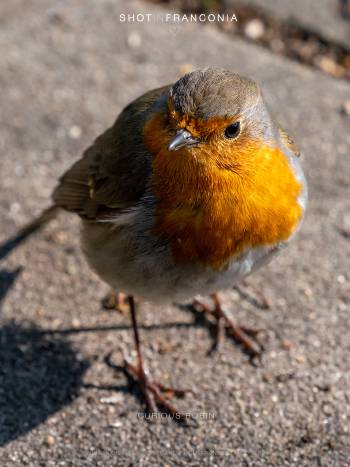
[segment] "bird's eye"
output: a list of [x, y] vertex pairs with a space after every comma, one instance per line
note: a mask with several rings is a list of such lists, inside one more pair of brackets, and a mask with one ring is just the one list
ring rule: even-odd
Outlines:
[[225, 129], [225, 133], [224, 133], [226, 138], [234, 138], [238, 136], [240, 132], [240, 122], [238, 121], [230, 125]]

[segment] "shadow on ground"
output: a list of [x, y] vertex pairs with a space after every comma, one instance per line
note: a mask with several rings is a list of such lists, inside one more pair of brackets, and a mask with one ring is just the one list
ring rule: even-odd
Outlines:
[[21, 265], [15, 269], [16, 270], [10, 271], [6, 269], [0, 269], [0, 305], [7, 294], [11, 288], [12, 288], [16, 281], [22, 270], [22, 269]]
[[79, 359], [71, 345], [65, 338], [45, 335], [33, 323], [23, 327], [10, 322], [0, 328], [0, 446], [3, 446], [31, 430], [44, 421], [52, 414], [68, 404], [78, 396], [82, 384], [82, 378], [89, 365], [87, 361]]

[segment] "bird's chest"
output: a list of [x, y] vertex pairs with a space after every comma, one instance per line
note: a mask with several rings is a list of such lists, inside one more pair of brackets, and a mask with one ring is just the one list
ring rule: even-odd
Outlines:
[[238, 247], [239, 239], [234, 227], [231, 216], [228, 210], [220, 209], [216, 209], [215, 206], [202, 205], [196, 206], [185, 203], [175, 206], [164, 206], [159, 208], [157, 217], [156, 232], [160, 236], [165, 237], [170, 241], [173, 257], [176, 263], [192, 263], [197, 261], [211, 265], [215, 264], [229, 258], [233, 249]]
[[213, 269], [221, 269], [227, 266], [232, 258], [250, 249], [273, 246], [287, 240], [295, 230], [302, 216], [302, 209], [298, 200], [302, 188], [286, 158], [278, 148], [257, 146], [256, 150], [240, 156], [241, 160], [229, 169], [218, 160], [219, 153], [214, 163], [209, 161], [212, 153], [188, 154], [179, 154], [171, 159], [160, 152], [154, 159], [154, 173], [151, 186], [157, 200], [154, 233], [170, 245], [174, 261], [176, 264], [200, 263]]
[[183, 264], [197, 262], [214, 269], [220, 269], [228, 264], [232, 258], [251, 248], [272, 246], [288, 239], [298, 224], [302, 214], [301, 208], [296, 199], [301, 187], [296, 183], [292, 191], [285, 191], [282, 187], [278, 190], [264, 186], [258, 187], [255, 183], [240, 189], [206, 191], [202, 196], [197, 196], [195, 200], [190, 197], [177, 202], [168, 200], [160, 201], [156, 218], [155, 231], [158, 236], [165, 238], [170, 242], [173, 258], [176, 263]]

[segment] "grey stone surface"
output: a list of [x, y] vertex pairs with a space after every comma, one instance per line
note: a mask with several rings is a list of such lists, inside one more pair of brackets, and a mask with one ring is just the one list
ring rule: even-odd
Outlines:
[[194, 390], [178, 406], [196, 415], [207, 412], [209, 420], [199, 420], [199, 427], [185, 429], [168, 420], [152, 425], [138, 417], [141, 410], [135, 389], [130, 392], [125, 376], [107, 366], [103, 358], [111, 351], [113, 362], [121, 363], [121, 355], [132, 351], [132, 338], [128, 317], [101, 310], [100, 300], [108, 290], [88, 268], [78, 248], [78, 219], [64, 215], [0, 262], [1, 295], [0, 332], [0, 464], [5, 466], [42, 465], [121, 465], [348, 466], [350, 461], [349, 424], [350, 410], [349, 259], [350, 241], [338, 231], [349, 223], [349, 120], [338, 111], [349, 94], [349, 85], [303, 67], [238, 40], [231, 40], [210, 27], [196, 25], [136, 24], [118, 22], [120, 12], [160, 11], [136, 2], [79, 0], [53, 3], [46, 0], [18, 1], [0, 4], [0, 61], [1, 109], [0, 118], [1, 242], [46, 206], [57, 177], [75, 160], [94, 137], [113, 121], [122, 106], [147, 89], [175, 80], [186, 63], [196, 67], [223, 66], [257, 78], [277, 118], [292, 134], [303, 150], [303, 160], [310, 186], [310, 204], [304, 226], [292, 246], [264, 270], [249, 279], [249, 283], [262, 289], [272, 300], [271, 310], [261, 311], [234, 291], [224, 294], [224, 303], [241, 322], [267, 329], [263, 339], [266, 349], [263, 365], [254, 368], [239, 348], [227, 339], [222, 356], [207, 356], [212, 341], [207, 329], [191, 313], [174, 305], [161, 308], [145, 303], [140, 311], [141, 332], [149, 367], [157, 378]]
[[[350, 40], [350, 21], [342, 17], [340, 13], [340, 1], [336, 0], [295, 0], [291, 1], [285, 0], [240, 0], [240, 4], [253, 5], [261, 7], [278, 18], [285, 19], [293, 19], [303, 26], [323, 35], [326, 39], [336, 41], [346, 46], [349, 46]], [[225, 2], [234, 12], [235, 6], [235, 0], [225, 0]]]

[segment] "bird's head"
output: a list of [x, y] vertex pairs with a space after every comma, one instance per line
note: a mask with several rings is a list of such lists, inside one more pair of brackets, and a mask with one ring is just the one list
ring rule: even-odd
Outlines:
[[256, 156], [258, 149], [264, 146], [275, 147], [277, 131], [265, 105], [258, 85], [249, 79], [225, 70], [209, 68], [192, 72], [179, 79], [171, 88], [166, 100], [166, 105], [147, 122], [145, 130], [146, 144], [153, 154], [162, 154], [170, 164], [181, 164], [195, 170], [199, 163], [212, 170], [223, 169], [239, 172], [241, 167], [252, 162], [252, 156]]
[[254, 145], [273, 142], [275, 129], [264, 104], [260, 90], [256, 83], [249, 79], [225, 70], [215, 69], [208, 69], [193, 72], [184, 76], [172, 86], [167, 104], [168, 108], [168, 127], [175, 135], [171, 137], [168, 146], [169, 151], [189, 151], [202, 162], [214, 163], [219, 167], [234, 167], [243, 162], [245, 153], [250, 151]]

